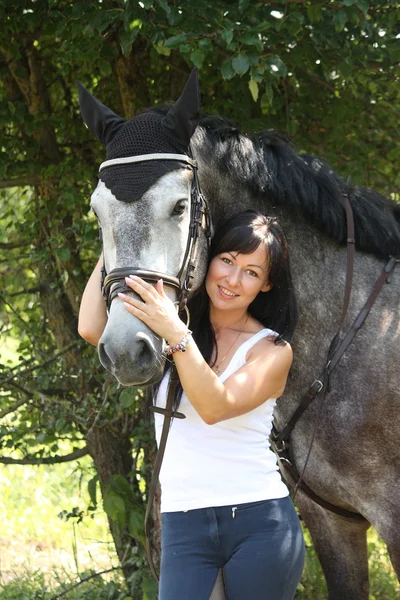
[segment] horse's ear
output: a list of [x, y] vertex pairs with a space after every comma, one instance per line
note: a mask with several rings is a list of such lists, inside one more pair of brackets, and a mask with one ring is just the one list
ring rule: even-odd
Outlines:
[[184, 146], [189, 146], [190, 139], [199, 121], [200, 115], [200, 94], [197, 69], [193, 69], [179, 99], [175, 103], [164, 118], [162, 122], [163, 126], [169, 130], [177, 141]]
[[79, 82], [77, 82], [80, 106], [82, 117], [92, 134], [101, 142], [106, 146], [112, 139], [126, 121], [120, 117], [100, 102]]

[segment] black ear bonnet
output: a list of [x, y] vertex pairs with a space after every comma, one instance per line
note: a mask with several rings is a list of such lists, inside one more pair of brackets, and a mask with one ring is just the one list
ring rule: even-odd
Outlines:
[[[90, 130], [106, 147], [107, 160], [157, 153], [189, 154], [190, 138], [199, 121], [200, 101], [197, 71], [193, 70], [180, 97], [165, 115], [150, 110], [136, 116], [127, 122], [94, 98], [82, 85], [78, 84], [81, 112], [84, 120]], [[184, 163], [172, 160], [152, 160], [146, 162], [111, 166], [104, 168], [98, 176], [119, 201], [130, 202], [137, 200], [161, 177], [171, 171], [185, 167]]]

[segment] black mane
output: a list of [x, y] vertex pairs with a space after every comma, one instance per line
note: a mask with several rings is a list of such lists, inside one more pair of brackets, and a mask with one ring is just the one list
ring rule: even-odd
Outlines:
[[[373, 254], [380, 258], [386, 258], [390, 256], [400, 256], [400, 206], [393, 201], [368, 188], [349, 185], [331, 167], [315, 156], [296, 153], [289, 139], [276, 131], [265, 131], [252, 135], [242, 134], [238, 128], [228, 120], [215, 116], [203, 116], [199, 124], [206, 132], [198, 149], [201, 155], [214, 161], [218, 169], [236, 179], [238, 183], [245, 186], [258, 198], [268, 197], [269, 201], [290, 207], [299, 212], [320, 231], [341, 244], [346, 242], [347, 234], [346, 215], [342, 196], [347, 193], [354, 213], [356, 245], [357, 249]], [[165, 107], [157, 107], [149, 110], [165, 111]]]

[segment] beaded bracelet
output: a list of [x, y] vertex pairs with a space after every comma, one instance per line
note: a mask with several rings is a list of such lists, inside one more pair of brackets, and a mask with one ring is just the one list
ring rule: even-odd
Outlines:
[[173, 354], [177, 352], [184, 352], [186, 351], [186, 347], [190, 340], [192, 334], [192, 330], [188, 330], [185, 336], [176, 346], [172, 346], [168, 344], [167, 345], [164, 351], [164, 354], [169, 355]]

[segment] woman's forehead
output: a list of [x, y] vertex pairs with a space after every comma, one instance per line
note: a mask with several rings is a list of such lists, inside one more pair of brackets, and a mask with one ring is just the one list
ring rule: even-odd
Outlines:
[[261, 243], [255, 250], [249, 253], [244, 253], [237, 251], [233, 250], [229, 252], [234, 258], [244, 264], [250, 265], [254, 265], [264, 267], [268, 264], [268, 253], [265, 244]]

